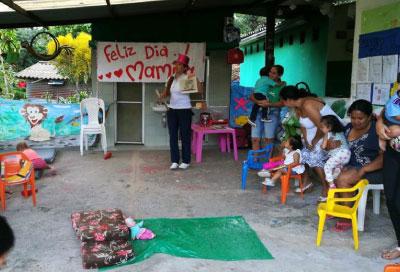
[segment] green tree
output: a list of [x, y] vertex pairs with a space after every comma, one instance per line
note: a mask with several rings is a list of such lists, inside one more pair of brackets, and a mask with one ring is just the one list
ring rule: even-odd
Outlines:
[[[49, 32], [56, 36], [64, 36], [71, 33], [74, 38], [81, 32], [91, 33], [91, 24], [74, 24], [76, 25], [71, 25], [51, 26], [47, 29], [40, 27], [26, 28], [22, 28], [16, 29], [16, 32], [18, 41], [26, 41], [30, 42], [33, 37], [40, 32]], [[22, 49], [18, 60], [16, 64], [17, 65], [16, 69], [19, 71], [24, 69], [38, 62], [38, 60], [24, 49]], [[35, 42], [35, 50], [43, 53], [47, 51], [47, 45], [50, 40], [40, 40], [39, 42]]]
[[8, 95], [13, 79], [15, 80], [14, 73], [10, 64], [14, 62], [18, 59], [18, 56], [20, 48], [15, 30], [11, 29], [6, 29], [4, 30], [0, 30], [0, 62], [1, 70], [2, 74], [0, 74], [0, 88], [3, 89], [4, 87], [4, 95]]
[[[89, 45], [91, 39], [91, 35], [87, 33], [81, 32], [74, 38], [71, 33], [64, 36], [58, 36], [57, 38], [61, 46], [65, 45], [72, 48], [72, 52], [70, 52], [63, 50], [61, 54], [55, 59], [56, 65], [60, 73], [61, 74], [68, 77], [72, 82], [76, 84], [77, 90], [78, 92], [79, 84], [82, 83], [87, 83], [90, 77], [91, 69], [91, 51]], [[48, 43], [47, 48], [49, 54], [53, 53], [55, 49], [55, 45], [53, 41]]]
[[234, 22], [235, 26], [239, 28], [242, 35], [258, 29], [265, 25], [266, 21], [266, 17], [252, 15], [242, 14], [238, 13], [234, 14]]
[[[38, 60], [25, 49], [23, 47], [20, 51], [20, 54], [17, 63], [16, 62], [17, 68], [16, 66], [17, 71], [20, 71], [38, 62]], [[30, 42], [33, 37], [34, 36], [38, 33], [42, 31], [45, 31], [45, 29], [41, 27], [37, 27], [33, 28], [20, 28], [16, 30], [17, 38], [19, 42], [26, 41]], [[46, 47], [47, 43], [43, 45], [35, 45], [35, 49], [41, 50], [39, 51], [41, 52], [46, 52]]]
[[76, 25], [71, 25], [53, 26], [49, 27], [49, 32], [50, 32], [57, 37], [58, 36], [64, 36], [71, 33], [74, 38], [78, 36], [81, 32], [89, 33], [90, 35], [91, 31], [91, 24], [74, 24]]

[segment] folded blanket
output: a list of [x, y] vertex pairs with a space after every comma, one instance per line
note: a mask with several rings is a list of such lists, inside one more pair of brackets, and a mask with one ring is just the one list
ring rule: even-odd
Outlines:
[[126, 240], [114, 240], [116, 241], [93, 242], [81, 242], [81, 250], [83, 266], [86, 269], [98, 268], [120, 264], [122, 264], [126, 262], [134, 256], [133, 250], [132, 249], [131, 242]]
[[106, 210], [90, 211], [80, 212], [76, 212], [71, 215], [72, 225], [78, 237], [82, 241], [96, 241], [98, 242], [114, 240], [130, 240], [130, 234], [129, 229], [126, 224], [121, 210], [117, 209], [108, 209]]

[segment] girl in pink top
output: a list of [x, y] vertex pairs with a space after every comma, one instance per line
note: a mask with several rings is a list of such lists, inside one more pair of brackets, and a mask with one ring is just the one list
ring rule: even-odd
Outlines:
[[16, 147], [17, 151], [23, 152], [33, 164], [35, 170], [39, 169], [41, 170], [46, 169], [50, 169], [50, 167], [45, 161], [45, 160], [40, 157], [33, 149], [29, 148], [29, 147], [26, 142], [19, 142]]

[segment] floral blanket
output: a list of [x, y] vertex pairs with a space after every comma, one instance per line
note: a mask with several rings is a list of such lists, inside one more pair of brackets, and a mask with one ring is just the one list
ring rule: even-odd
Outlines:
[[129, 229], [125, 223], [123, 215], [121, 210], [117, 209], [108, 209], [104, 210], [92, 211], [78, 212], [71, 214], [72, 225], [79, 239], [83, 242], [93, 241], [99, 242], [115, 240], [124, 240], [126, 241], [130, 239]]
[[130, 240], [113, 240], [115, 241], [93, 242], [81, 242], [81, 250], [83, 266], [86, 269], [98, 268], [115, 265], [121, 264], [126, 262], [134, 256]]

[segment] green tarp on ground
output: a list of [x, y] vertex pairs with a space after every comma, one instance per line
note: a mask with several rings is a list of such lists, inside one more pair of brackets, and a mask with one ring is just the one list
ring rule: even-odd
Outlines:
[[[144, 219], [144, 227], [151, 229], [157, 235], [155, 239], [146, 241], [144, 240], [134, 240], [133, 246], [136, 257], [123, 265], [137, 263], [149, 258], [154, 254], [158, 253], [162, 253], [180, 257], [195, 258], [230, 261], [247, 260], [262, 260], [273, 259], [272, 255], [267, 250], [258, 237], [254, 230], [252, 230], [243, 217], [239, 216], [233, 217], [200, 218], [184, 219], [172, 219], [168, 218]], [[116, 268], [114, 267], [103, 268], [105, 269]]]

